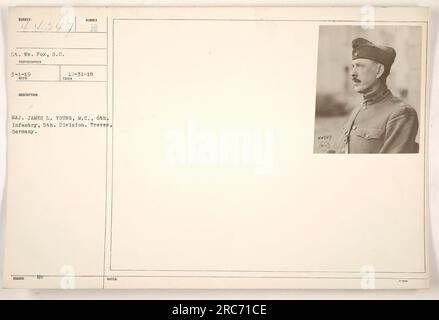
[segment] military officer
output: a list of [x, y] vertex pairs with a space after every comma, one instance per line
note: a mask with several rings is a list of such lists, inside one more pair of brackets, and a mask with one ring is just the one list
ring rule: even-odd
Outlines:
[[354, 90], [363, 95], [363, 103], [354, 109], [345, 125], [333, 152], [340, 153], [413, 153], [418, 152], [415, 140], [418, 128], [418, 119], [416, 111], [409, 105], [393, 95], [386, 85], [386, 80], [396, 55], [394, 48], [378, 46], [363, 38], [357, 38], [352, 41], [352, 70], [351, 74]]

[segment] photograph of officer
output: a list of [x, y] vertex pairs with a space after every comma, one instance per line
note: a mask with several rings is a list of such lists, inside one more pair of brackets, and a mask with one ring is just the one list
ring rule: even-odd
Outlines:
[[352, 67], [350, 75], [355, 92], [362, 95], [362, 103], [353, 109], [343, 127], [335, 146], [327, 153], [418, 153], [419, 145], [415, 141], [419, 125], [417, 111], [408, 104], [392, 94], [387, 86], [386, 81], [396, 57], [396, 52], [392, 47], [376, 45], [364, 38], [357, 38], [352, 41]]

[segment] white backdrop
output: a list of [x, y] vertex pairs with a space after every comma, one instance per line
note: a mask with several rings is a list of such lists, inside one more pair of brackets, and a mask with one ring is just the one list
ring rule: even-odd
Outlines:
[[0, 193], [2, 197], [0, 220], [0, 274], [3, 274], [4, 230], [5, 221], [4, 202], [4, 186], [6, 167], [6, 110], [7, 106], [6, 73], [5, 67], [8, 52], [6, 39], [7, 17], [7, 7], [14, 5], [102, 5], [119, 5], [146, 6], [150, 5], [185, 6], [193, 5], [234, 6], [302, 6], [306, 5], [333, 6], [345, 6], [378, 5], [387, 6], [392, 5], [409, 6], [413, 5], [428, 6], [432, 9], [432, 18], [429, 30], [430, 37], [428, 66], [430, 74], [429, 101], [428, 105], [430, 116], [428, 126], [429, 135], [430, 183], [429, 195], [430, 199], [430, 240], [432, 277], [431, 288], [427, 290], [389, 291], [357, 291], [339, 290], [335, 291], [321, 290], [152, 290], [79, 290], [75, 291], [67, 290], [12, 290], [0, 289], [0, 299], [153, 299], [320, 299], [324, 298], [335, 299], [347, 298], [352, 299], [439, 299], [439, 282], [437, 260], [439, 252], [439, 110], [436, 106], [439, 102], [439, 72], [437, 62], [439, 57], [437, 25], [437, 17], [439, 10], [439, 4], [436, 0], [414, 1], [372, 1], [368, 3], [361, 1], [278, 1], [274, 0], [232, 1], [191, 0], [173, 1], [87, 1], [37, 1], [33, 0], [25, 1], [10, 1], [0, 0], [1, 17], [0, 34], [1, 39], [0, 62], [0, 174]]

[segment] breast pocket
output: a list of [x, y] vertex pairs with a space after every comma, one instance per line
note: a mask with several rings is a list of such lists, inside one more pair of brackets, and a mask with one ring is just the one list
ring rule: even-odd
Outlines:
[[353, 138], [351, 135], [351, 151], [354, 153], [378, 153], [382, 146], [384, 141], [384, 135], [385, 131], [384, 129], [368, 128], [358, 128], [353, 131]]
[[361, 128], [360, 128], [356, 130], [356, 135], [367, 140], [382, 139], [382, 138], [384, 134], [384, 130], [382, 129]]

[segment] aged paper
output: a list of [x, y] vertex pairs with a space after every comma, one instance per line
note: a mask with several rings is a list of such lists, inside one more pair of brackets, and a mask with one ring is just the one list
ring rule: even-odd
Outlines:
[[4, 285], [9, 288], [307, 288], [408, 289], [429, 286], [426, 197], [426, 131], [428, 8], [249, 8], [166, 8], [14, 7], [9, 10], [7, 216]]

